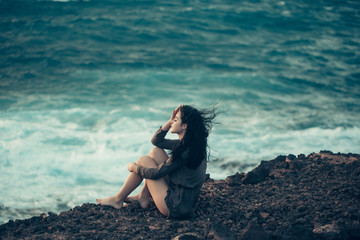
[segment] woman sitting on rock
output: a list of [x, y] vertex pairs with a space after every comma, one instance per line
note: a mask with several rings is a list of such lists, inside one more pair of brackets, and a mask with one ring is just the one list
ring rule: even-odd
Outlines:
[[[187, 217], [191, 215], [195, 206], [202, 186], [205, 179], [206, 168], [208, 155], [207, 150], [207, 138], [211, 129], [213, 124], [212, 120], [217, 116], [214, 110], [199, 110], [187, 105], [181, 105], [173, 111], [170, 120], [166, 123], [156, 132], [151, 141], [156, 146], [150, 151], [148, 156], [142, 156], [136, 162], [132, 162], [128, 164], [129, 175], [121, 189], [115, 196], [103, 199], [96, 199], [97, 203], [103, 205], [109, 205], [118, 209], [122, 208], [124, 202], [126, 203], [137, 202], [143, 209], [149, 205], [151, 197], [162, 215], [173, 217]], [[144, 178], [145, 182], [141, 191], [138, 195], [129, 197], [127, 196], [139, 186]], [[169, 130], [178, 135], [179, 139], [175, 140], [164, 139]], [[164, 150], [164, 149], [171, 150], [170, 158]]]

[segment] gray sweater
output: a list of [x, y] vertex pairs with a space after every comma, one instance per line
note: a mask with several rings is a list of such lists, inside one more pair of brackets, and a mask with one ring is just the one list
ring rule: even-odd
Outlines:
[[[199, 167], [195, 169], [191, 169], [186, 166], [188, 157], [189, 151], [185, 151], [182, 155], [182, 160], [173, 161], [171, 156], [156, 168], [148, 168], [139, 166], [138, 171], [139, 175], [146, 179], [157, 179], [169, 175], [169, 180], [168, 191], [165, 200], [170, 213], [170, 217], [187, 217], [191, 215], [194, 209], [202, 186], [205, 178], [207, 163], [205, 159], [204, 159]], [[164, 139], [168, 131], [164, 131], [160, 128], [155, 134], [151, 140], [154, 145], [160, 148], [172, 150], [179, 144], [180, 140], [176, 140]]]

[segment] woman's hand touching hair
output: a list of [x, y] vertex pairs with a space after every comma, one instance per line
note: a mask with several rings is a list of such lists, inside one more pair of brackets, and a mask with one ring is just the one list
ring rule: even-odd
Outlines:
[[164, 124], [161, 128], [163, 131], [167, 131], [169, 130], [174, 119], [176, 115], [184, 105], [181, 105], [179, 106], [175, 109], [173, 110], [170, 118], [168, 122]]
[[173, 121], [176, 115], [184, 105], [181, 105], [179, 106], [175, 109], [173, 111], [171, 116], [170, 121]]

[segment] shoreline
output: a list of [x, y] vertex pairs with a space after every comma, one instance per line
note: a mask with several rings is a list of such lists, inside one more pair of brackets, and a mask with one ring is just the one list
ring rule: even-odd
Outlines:
[[110, 207], [87, 203], [57, 214], [49, 213], [23, 220], [11, 220], [4, 224], [0, 225], [0, 239], [7, 239], [61, 238], [68, 239], [102, 238], [139, 239], [191, 239], [355, 239], [360, 237], [360, 154], [333, 153], [328, 151], [306, 155], [302, 154], [298, 155], [279, 156], [272, 160], [264, 161], [250, 172], [246, 173], [237, 173], [222, 180], [213, 180], [209, 178], [204, 184], [193, 217], [186, 219], [176, 219], [163, 217], [152, 202], [148, 209], [140, 209], [130, 204], [119, 211]]

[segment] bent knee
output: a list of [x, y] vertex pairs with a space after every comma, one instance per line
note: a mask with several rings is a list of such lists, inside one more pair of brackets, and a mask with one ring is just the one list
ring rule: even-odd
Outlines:
[[151, 157], [147, 156], [141, 156], [136, 162], [138, 165], [146, 167], [155, 167], [157, 166], [155, 162]]
[[153, 147], [149, 152], [149, 156], [155, 156], [161, 154], [166, 154], [166, 151], [165, 153], [164, 149], [157, 147]]
[[142, 156], [138, 158], [136, 162], [137, 164], [142, 165], [144, 164], [142, 163], [146, 163], [149, 157], [150, 156]]
[[157, 163], [158, 164], [160, 164], [165, 161], [168, 157], [167, 153], [164, 150], [164, 149], [157, 147], [155, 147], [151, 149], [149, 153], [149, 156], [154, 159]]

